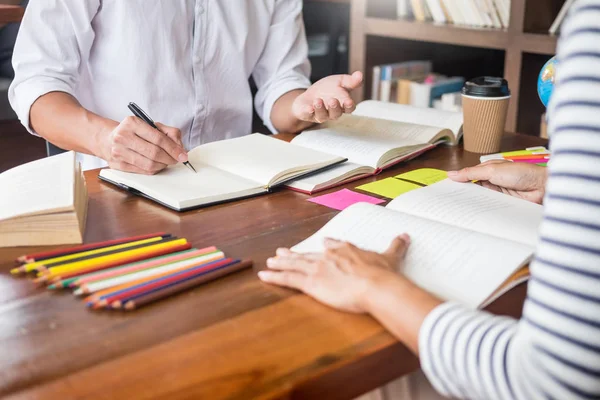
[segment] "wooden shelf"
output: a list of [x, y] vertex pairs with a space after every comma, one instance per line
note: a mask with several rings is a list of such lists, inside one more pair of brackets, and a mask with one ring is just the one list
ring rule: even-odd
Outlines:
[[381, 18], [366, 18], [364, 24], [365, 34], [370, 35], [422, 41], [476, 47], [496, 49], [504, 49], [508, 46], [509, 38], [508, 32], [503, 29], [473, 28], [446, 24], [436, 24], [428, 22], [420, 22], [408, 20], [396, 20]]
[[518, 42], [517, 44], [523, 52], [540, 54], [547, 55], [554, 55], [556, 52], [557, 36], [546, 34], [525, 33], [518, 37]]
[[0, 5], [0, 23], [5, 24], [3, 23], [7, 23], [20, 22], [24, 14], [24, 8], [19, 6], [7, 5]]
[[365, 34], [370, 35], [393, 38], [474, 47], [506, 50], [511, 46], [515, 46], [524, 52], [549, 55], [555, 54], [557, 39], [555, 35], [532, 33], [524, 33], [511, 36], [506, 29], [480, 28], [459, 26], [447, 24], [437, 24], [429, 22], [421, 22], [409, 20], [397, 20], [382, 18], [366, 18], [364, 25]]
[[[462, 54], [472, 52], [480, 56], [489, 51], [490, 57], [498, 57], [499, 50], [504, 52], [503, 73], [511, 88], [512, 97], [507, 116], [507, 130], [514, 131], [521, 129], [531, 130], [532, 121], [538, 121], [540, 111], [529, 95], [531, 75], [538, 72], [545, 60], [556, 53], [557, 37], [545, 33], [552, 23], [565, 0], [511, 0], [510, 22], [508, 29], [497, 29], [470, 27], [395, 19], [395, 0], [351, 0], [350, 53], [350, 70], [363, 70], [367, 75], [372, 71], [366, 70], [373, 65], [395, 62], [399, 59], [406, 60], [408, 56], [417, 59], [425, 58], [436, 59], [438, 64], [443, 64], [445, 58], [455, 63], [462, 58], [459, 54], [449, 50], [445, 45], [458, 49], [462, 48]], [[394, 51], [387, 52], [390, 40], [385, 38], [397, 39], [406, 50], [406, 54], [396, 46]], [[364, 98], [364, 88], [358, 88], [354, 94], [355, 100], [360, 101]], [[464, 75], [473, 75], [473, 63], [464, 66]], [[490, 65], [481, 64], [476, 74], [490, 70]], [[422, 51], [419, 51], [417, 42], [425, 42]], [[440, 54], [433, 50], [436, 46], [440, 48]], [[460, 70], [451, 74], [461, 74]], [[483, 57], [483, 64], [487, 60]]]

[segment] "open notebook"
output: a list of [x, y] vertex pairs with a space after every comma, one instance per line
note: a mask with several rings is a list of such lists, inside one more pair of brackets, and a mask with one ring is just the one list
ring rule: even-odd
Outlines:
[[454, 300], [474, 308], [486, 305], [510, 287], [527, 278], [527, 271], [523, 269], [532, 256], [537, 239], [537, 230], [542, 218], [542, 206], [522, 200], [472, 184], [463, 184], [445, 180], [438, 183], [401, 195], [384, 207], [363, 203], [354, 204], [336, 216], [314, 235], [291, 249], [303, 253], [323, 251], [323, 238], [328, 237], [348, 241], [364, 249], [381, 252], [385, 250], [393, 238], [403, 232], [411, 235], [411, 243], [402, 272], [418, 285], [444, 300]]
[[156, 175], [150, 176], [124, 172], [105, 168], [100, 174], [101, 179], [148, 198], [175, 210], [180, 211], [269, 192], [273, 188], [295, 178], [324, 169], [345, 161], [345, 158], [298, 146], [260, 134], [254, 134], [241, 137], [204, 144], [188, 152], [189, 160], [198, 172], [194, 173], [182, 164], [170, 166]]
[[0, 174], [0, 186], [3, 195], [0, 195], [0, 247], [68, 244], [82, 243], [87, 213], [88, 196], [84, 175], [73, 151], [23, 164]]
[[338, 120], [321, 125], [316, 129], [306, 131], [292, 140], [293, 144], [337, 155], [348, 159], [348, 162], [318, 174], [288, 182], [287, 187], [304, 192], [313, 193], [376, 173], [397, 163], [413, 158], [443, 142], [453, 145], [457, 144], [462, 134], [462, 113], [458, 113], [369, 100], [361, 102], [353, 115], [345, 115]]

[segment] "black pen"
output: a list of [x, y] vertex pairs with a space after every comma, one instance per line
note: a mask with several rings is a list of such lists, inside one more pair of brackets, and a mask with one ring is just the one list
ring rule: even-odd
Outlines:
[[[133, 114], [137, 117], [141, 119], [149, 125], [160, 132], [164, 133], [158, 128], [154, 122], [136, 103], [130, 102], [128, 107]], [[189, 168], [196, 174], [196, 171], [189, 161], [182, 163]]]

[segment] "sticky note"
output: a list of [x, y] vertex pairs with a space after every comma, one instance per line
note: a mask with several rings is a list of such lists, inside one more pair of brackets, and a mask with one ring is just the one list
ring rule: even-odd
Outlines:
[[308, 201], [326, 206], [338, 210], [342, 210], [358, 202], [366, 202], [372, 204], [379, 204], [384, 202], [385, 200], [362, 194], [346, 189], [342, 189], [342, 190], [324, 195], [308, 199]]
[[423, 184], [428, 185], [438, 182], [447, 178], [447, 173], [446, 171], [430, 168], [422, 168], [398, 175], [397, 174], [396, 178], [404, 179]]
[[394, 198], [402, 194], [410, 191], [415, 189], [422, 188], [419, 185], [394, 178], [387, 178], [385, 179], [359, 186], [356, 188], [358, 189], [379, 195], [385, 197], [390, 198]]

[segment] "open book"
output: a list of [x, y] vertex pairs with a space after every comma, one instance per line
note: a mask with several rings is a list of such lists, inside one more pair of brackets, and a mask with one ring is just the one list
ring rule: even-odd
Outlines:
[[87, 190], [84, 177], [74, 151], [26, 163], [0, 174], [0, 187], [3, 193], [0, 197], [0, 247], [47, 245], [82, 243], [87, 211]]
[[454, 300], [475, 308], [490, 302], [516, 282], [511, 277], [520, 276], [522, 281], [528, 276], [520, 271], [531, 259], [537, 240], [537, 230], [542, 218], [542, 206], [519, 199], [469, 183], [465, 184], [445, 180], [438, 183], [401, 195], [384, 207], [361, 203], [351, 206], [336, 216], [314, 235], [291, 249], [303, 253], [323, 251], [323, 239], [327, 237], [348, 241], [364, 249], [380, 252], [385, 251], [394, 237], [407, 232], [411, 237], [411, 243], [402, 272], [420, 287], [445, 300]]
[[382, 170], [400, 162], [411, 159], [442, 142], [457, 144], [462, 134], [462, 113], [458, 113], [369, 100], [360, 103], [353, 115], [345, 115], [337, 121], [325, 123], [316, 129], [306, 131], [292, 140], [293, 144], [337, 155], [348, 159], [348, 162], [318, 174], [288, 182], [285, 186], [302, 192], [313, 193], [360, 178], [378, 173]]
[[175, 210], [180, 211], [269, 192], [273, 188], [295, 178], [324, 169], [345, 161], [345, 158], [298, 146], [260, 134], [252, 135], [205, 144], [197, 147], [188, 153], [189, 160], [196, 170], [195, 174], [182, 164], [170, 166], [156, 175], [149, 176], [108, 169], [101, 170], [100, 178], [125, 189], [148, 198]]

